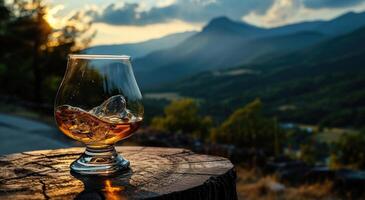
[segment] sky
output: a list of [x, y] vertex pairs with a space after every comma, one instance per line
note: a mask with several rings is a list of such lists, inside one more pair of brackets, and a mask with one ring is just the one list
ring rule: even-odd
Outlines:
[[92, 29], [98, 31], [91, 45], [131, 43], [139, 42], [162, 37], [174, 33], [194, 30], [198, 31], [214, 17], [225, 16], [238, 21], [244, 21], [251, 24], [262, 27], [274, 27], [303, 21], [322, 20], [328, 20], [350, 11], [359, 12], [365, 11], [365, 0], [113, 0], [62, 0], [46, 0], [50, 7], [50, 11], [47, 17], [51, 25], [55, 27], [59, 26], [63, 23], [65, 19], [72, 17], [76, 13], [80, 13], [84, 20], [93, 22]]

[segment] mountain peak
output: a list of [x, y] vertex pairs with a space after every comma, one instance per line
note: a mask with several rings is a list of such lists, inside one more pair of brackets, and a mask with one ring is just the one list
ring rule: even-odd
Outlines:
[[209, 22], [208, 26], [211, 25], [216, 25], [228, 23], [235, 23], [234, 21], [225, 16], [222, 16], [214, 18]]
[[249, 32], [262, 30], [261, 29], [252, 25], [242, 22], [234, 21], [229, 18], [225, 16], [221, 16], [213, 19], [203, 28], [203, 32], [216, 32], [220, 33], [225, 32], [223, 33], [243, 34]]
[[359, 28], [364, 26], [365, 22], [365, 12], [349, 12], [335, 18], [331, 20], [327, 21], [319, 27], [318, 26], [318, 30], [324, 33], [329, 34], [343, 34], [347, 32], [351, 32], [351, 30], [355, 30]]

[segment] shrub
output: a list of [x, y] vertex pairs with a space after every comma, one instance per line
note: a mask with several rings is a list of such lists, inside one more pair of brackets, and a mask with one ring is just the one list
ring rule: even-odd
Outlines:
[[156, 117], [153, 118], [151, 124], [151, 128], [161, 131], [170, 132], [177, 132], [190, 133], [195, 136], [199, 138], [206, 138], [212, 125], [212, 119], [207, 116], [203, 117], [198, 114], [199, 108], [197, 102], [192, 99], [183, 99], [179, 100], [171, 101], [171, 104], [164, 108], [164, 116]]
[[282, 131], [278, 129], [277, 122], [275, 119], [266, 118], [261, 114], [262, 106], [261, 100], [257, 99], [242, 108], [238, 109], [228, 117], [228, 119], [222, 123], [219, 127], [213, 130], [211, 134], [211, 140], [222, 143], [230, 143], [239, 146], [258, 149], [262, 149], [272, 153], [278, 153], [281, 149], [281, 145], [283, 142], [283, 136]]

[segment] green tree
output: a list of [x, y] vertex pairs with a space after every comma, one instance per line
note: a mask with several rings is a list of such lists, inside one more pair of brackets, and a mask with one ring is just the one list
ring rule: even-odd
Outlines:
[[340, 138], [336, 145], [335, 150], [337, 156], [337, 160], [343, 165], [351, 166], [351, 167], [364, 169], [365, 167], [365, 138], [364, 133], [360, 133], [354, 134], [344, 133]]
[[317, 154], [318, 150], [314, 144], [306, 143], [300, 145], [300, 159], [307, 163], [313, 164], [317, 161], [318, 157]]
[[152, 119], [151, 126], [153, 128], [160, 131], [173, 132], [177, 132], [190, 133], [197, 137], [202, 138], [206, 138], [212, 125], [212, 120], [209, 116], [203, 117], [199, 116], [198, 112], [199, 108], [197, 102], [192, 99], [182, 99], [180, 100], [172, 101], [171, 104], [164, 108], [164, 116], [160, 117], [155, 117]]
[[341, 162], [340, 162], [338, 157], [337, 154], [333, 153], [331, 153], [329, 159], [329, 168], [332, 169], [336, 170], [341, 168], [342, 167]]
[[1, 45], [7, 47], [0, 50], [1, 69], [0, 78], [0, 84], [8, 86], [1, 88], [0, 92], [10, 95], [19, 97], [23, 99], [32, 100], [38, 103], [51, 102], [53, 98], [60, 80], [63, 75], [67, 60], [67, 54], [78, 51], [86, 46], [94, 34], [86, 33], [90, 26], [90, 24], [83, 21], [79, 15], [76, 15], [71, 18], [61, 27], [51, 27], [47, 20], [47, 15], [48, 9], [43, 0], [15, 0], [7, 4], [2, 1], [0, 6], [1, 14], [7, 17], [0, 21], [1, 25], [0, 37]]
[[259, 149], [263, 149], [274, 154], [274, 153], [278, 154], [281, 149], [284, 134], [278, 129], [276, 120], [272, 119], [266, 118], [261, 114], [262, 106], [261, 100], [257, 99], [242, 108], [238, 109], [228, 117], [228, 119], [222, 123], [219, 127], [212, 131], [211, 135], [211, 139], [216, 142], [225, 143], [229, 143], [237, 145], [243, 147]]

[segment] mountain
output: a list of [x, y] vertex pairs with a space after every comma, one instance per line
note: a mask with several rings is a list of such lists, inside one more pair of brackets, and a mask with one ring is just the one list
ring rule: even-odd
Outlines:
[[244, 35], [246, 36], [250, 36], [254, 34], [258, 34], [263, 33], [264, 29], [242, 22], [237, 22], [230, 19], [224, 16], [222, 17], [218, 17], [211, 20], [209, 24], [203, 28], [202, 32], [206, 33], [207, 34], [212, 34], [214, 35], [219, 34], [227, 35], [225, 34], [231, 35], [235, 35], [235, 34], [240, 36]]
[[260, 60], [264, 57], [266, 58], [284, 54], [304, 48], [312, 45], [316, 43], [324, 40], [329, 37], [321, 33], [313, 31], [303, 31], [285, 35], [279, 35], [269, 36], [263, 37], [249, 41], [244, 44], [245, 48], [240, 47], [233, 52], [230, 59], [237, 59], [237, 62], [233, 64], [237, 66], [240, 65], [250, 63], [255, 63], [257, 59]]
[[338, 35], [347, 33], [357, 29], [365, 25], [365, 12], [359, 13], [351, 12], [349, 12], [336, 18], [332, 20], [323, 22], [315, 28], [315, 30], [326, 34], [334, 35]]
[[[221, 17], [214, 19], [204, 27], [202, 31], [188, 38], [178, 45], [168, 49], [156, 51], [136, 60], [134, 65], [137, 79], [141, 86], [145, 89], [155, 88], [167, 83], [183, 79], [203, 71], [222, 69], [230, 67], [254, 62], [266, 55], [265, 59], [271, 56], [284, 54], [302, 49], [329, 38], [337, 36], [346, 32], [350, 32], [358, 28], [361, 24], [365, 25], [365, 12], [363, 13], [349, 13], [329, 21], [322, 21], [306, 22], [268, 29], [258, 27], [242, 22], [235, 22], [225, 17]], [[355, 23], [347, 23], [353, 19]]]
[[85, 50], [86, 53], [91, 54], [123, 54], [130, 55], [134, 58], [142, 57], [154, 51], [171, 48], [177, 45], [189, 37], [195, 34], [196, 32], [193, 31], [189, 32], [185, 32], [173, 34], [158, 39], [154, 39], [143, 42], [137, 43], [126, 44], [106, 45], [100, 45], [91, 47]]
[[319, 20], [317, 21], [313, 21], [294, 23], [296, 24], [290, 24], [283, 26], [271, 28], [271, 32], [275, 34], [276, 35], [285, 35], [285, 34], [298, 32], [305, 31], [316, 31], [319, 27], [325, 23], [325, 21]]
[[136, 59], [134, 65], [137, 78], [140, 84], [144, 87], [171, 81], [191, 74], [190, 71], [201, 71], [224, 65], [232, 65], [233, 63], [226, 59], [227, 53], [223, 54], [221, 52], [228, 52], [238, 45], [264, 30], [247, 24], [232, 21], [227, 18], [223, 17], [212, 20], [212, 21], [200, 32], [192, 36], [173, 48], [154, 52], [140, 59]]
[[[235, 22], [223, 17], [221, 18], [213, 19], [202, 31], [192, 36], [173, 48], [154, 52], [142, 58], [135, 60], [135, 70], [137, 79], [143, 88], [151, 87], [186, 77], [199, 72], [233, 66], [248, 62], [258, 56], [262, 53], [267, 54], [271, 52], [278, 52], [279, 50], [298, 49], [302, 47], [301, 45], [295, 45], [291, 42], [277, 46], [277, 42], [286, 38], [280, 35], [279, 38], [275, 38], [275, 35], [271, 36], [266, 29], [259, 28], [245, 23]], [[322, 36], [318, 33], [309, 33], [307, 34], [319, 36], [317, 38], [305, 37], [305, 33], [302, 33], [303, 39], [307, 38], [300, 44], [309, 45], [317, 41]], [[296, 39], [295, 36], [287, 37]], [[263, 39], [261, 42], [257, 40]]]
[[284, 34], [297, 32], [304, 31], [312, 31], [319, 32], [323, 34], [332, 35], [339, 35], [351, 32], [365, 25], [365, 12], [356, 13], [354, 12], [348, 12], [331, 20], [325, 21], [321, 20], [305, 22], [296, 23], [270, 29], [272, 34]]
[[275, 57], [259, 64], [250, 64], [236, 68], [208, 72], [204, 72], [182, 81], [168, 86], [159, 91], [177, 92], [183, 96], [191, 96], [203, 100], [204, 111], [218, 118], [226, 116], [235, 109], [256, 98], [260, 97], [266, 106], [265, 112], [270, 115], [276, 115], [283, 121], [291, 121], [314, 124], [319, 123], [332, 126], [352, 126], [363, 127], [365, 123], [365, 64], [365, 47], [365, 26], [353, 32], [321, 42], [317, 44], [289, 54]]

